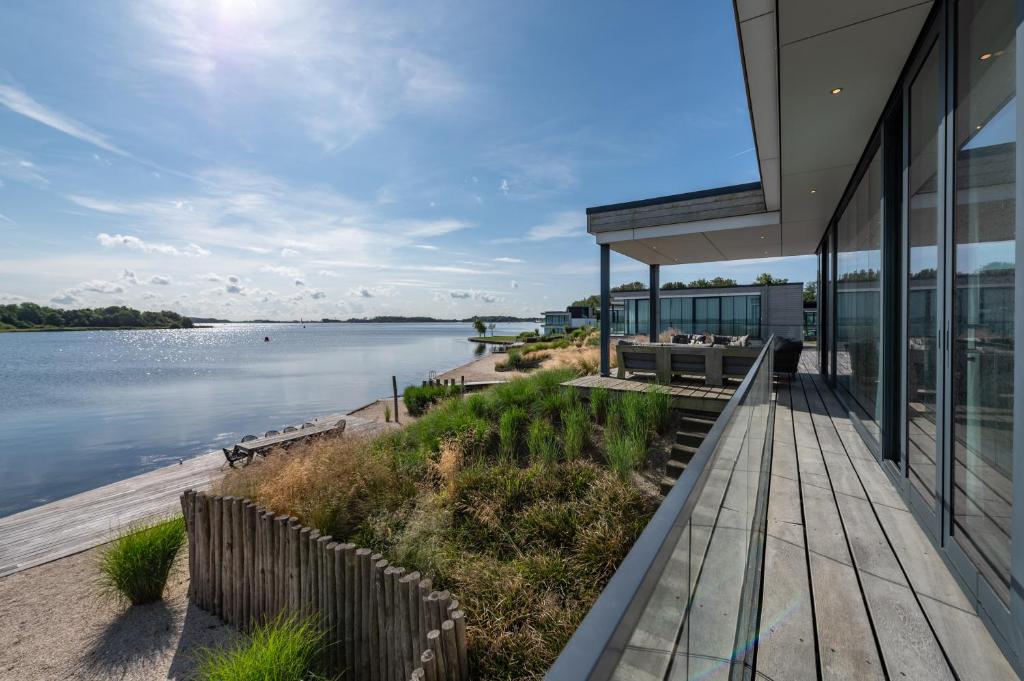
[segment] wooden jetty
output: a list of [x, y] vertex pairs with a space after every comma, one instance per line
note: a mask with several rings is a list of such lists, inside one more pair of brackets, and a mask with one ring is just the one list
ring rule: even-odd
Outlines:
[[[180, 494], [187, 489], [206, 490], [228, 467], [222, 451], [215, 451], [56, 501], [0, 519], [0, 577], [77, 553], [107, 542], [130, 524], [154, 519], [180, 511]], [[343, 418], [347, 421], [346, 434], [371, 434], [386, 429], [389, 425], [349, 415], [338, 414], [314, 420], [317, 424], [334, 423]]]

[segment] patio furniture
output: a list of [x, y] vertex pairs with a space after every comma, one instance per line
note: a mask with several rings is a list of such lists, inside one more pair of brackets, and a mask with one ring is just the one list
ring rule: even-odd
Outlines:
[[633, 344], [626, 345], [620, 344], [616, 346], [618, 377], [625, 378], [626, 372], [654, 374], [658, 383], [669, 384], [673, 375], [701, 376], [708, 386], [723, 386], [725, 378], [743, 378], [749, 370], [758, 354], [758, 348], [745, 347], [663, 343]]
[[796, 341], [785, 338], [777, 338], [775, 343], [774, 354], [774, 372], [777, 374], [787, 374], [791, 376], [796, 373], [799, 364], [799, 360], [803, 347], [803, 341]]

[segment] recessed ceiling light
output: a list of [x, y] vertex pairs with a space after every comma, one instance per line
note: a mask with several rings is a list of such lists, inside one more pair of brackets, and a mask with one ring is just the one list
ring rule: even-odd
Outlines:
[[816, 189], [811, 189], [810, 192], [812, 194], [816, 194]]
[[762, 239], [762, 240], [766, 238], [763, 234], [761, 237], [760, 235], [760, 239]]
[[982, 61], [986, 61], [993, 57], [993, 53], [989, 52], [985, 52], [980, 55], [979, 59]]
[[983, 126], [981, 124], [977, 124], [975, 129], [977, 130], [981, 130]]
[[835, 87], [831, 89], [831, 94], [836, 95], [840, 94], [843, 90], [843, 88], [841, 87]]

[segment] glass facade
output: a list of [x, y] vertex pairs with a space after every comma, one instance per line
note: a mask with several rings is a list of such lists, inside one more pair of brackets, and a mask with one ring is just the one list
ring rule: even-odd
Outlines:
[[[1024, 582], [1024, 565], [1013, 566], [1012, 551], [1016, 238], [1016, 31], [1019, 23], [1018, 4], [1012, 0], [964, 0], [939, 3], [862, 159], [819, 248], [819, 344], [822, 369], [858, 425], [858, 430], [896, 481], [926, 529], [961, 576], [969, 594], [990, 609], [1000, 599], [1008, 612], [993, 619], [1002, 630], [1024, 613], [1010, 613], [1014, 583]], [[1004, 630], [1005, 638], [1019, 637], [1021, 632]]]
[[849, 395], [863, 421], [877, 440], [881, 401], [880, 397], [881, 339], [882, 176], [881, 153], [880, 148], [873, 156], [862, 178], [837, 223], [836, 337], [835, 342], [836, 384]]
[[1013, 333], [1015, 258], [1015, 55], [1016, 3], [1012, 0], [960, 1], [956, 7], [957, 49], [954, 139], [955, 201], [952, 257], [956, 280], [953, 296], [956, 310], [952, 332], [952, 380], [953, 536], [1005, 600], [1009, 595], [1011, 535], [1014, 337]]
[[[684, 334], [709, 332], [714, 334], [740, 336], [747, 335], [753, 338], [761, 338], [761, 294], [710, 296], [666, 296], [663, 292], [660, 301], [659, 333], [672, 329]], [[623, 301], [621, 330], [615, 330], [615, 317], [613, 317], [613, 332], [629, 336], [636, 335], [646, 335], [649, 331], [649, 298], [627, 299]]]

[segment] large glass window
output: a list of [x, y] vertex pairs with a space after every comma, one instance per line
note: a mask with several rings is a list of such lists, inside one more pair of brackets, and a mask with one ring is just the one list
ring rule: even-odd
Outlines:
[[880, 397], [881, 307], [881, 248], [882, 186], [881, 153], [877, 150], [838, 222], [836, 304], [836, 382], [852, 400], [862, 420], [877, 440], [881, 401]]
[[942, 113], [940, 48], [934, 44], [909, 88], [909, 134], [908, 187], [909, 205], [907, 245], [909, 258], [907, 313], [906, 381], [907, 457], [910, 477], [914, 485], [925, 498], [933, 501], [936, 493], [936, 416], [938, 337], [939, 312], [937, 302], [941, 213], [938, 208], [938, 174], [940, 153], [939, 132]]
[[957, 5], [957, 54], [955, 130], [954, 303], [952, 358], [953, 535], [970, 555], [991, 584], [1006, 600], [1009, 591], [1012, 481], [1012, 409], [1014, 396], [1013, 367], [1014, 338], [1013, 333], [1015, 258], [1015, 52], [1016, 2], [1012, 0], [962, 0]]

